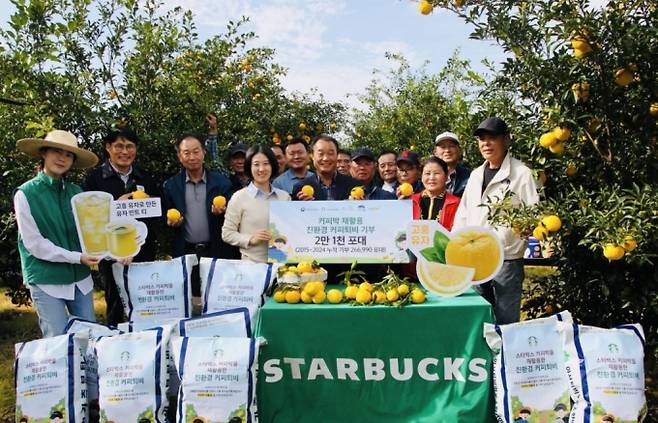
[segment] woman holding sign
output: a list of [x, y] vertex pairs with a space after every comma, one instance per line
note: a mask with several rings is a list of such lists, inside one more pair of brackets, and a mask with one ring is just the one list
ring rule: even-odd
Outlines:
[[43, 139], [32, 138], [18, 140], [17, 149], [41, 160], [38, 174], [18, 188], [14, 197], [14, 204], [18, 229], [18, 248], [21, 260], [23, 280], [28, 285], [39, 319], [40, 327], [44, 338], [62, 334], [69, 314], [95, 322], [92, 293], [93, 284], [89, 267], [97, 265], [101, 258], [82, 253], [71, 205], [71, 197], [81, 192], [81, 188], [65, 180], [66, 173], [72, 168], [83, 169], [93, 167], [99, 160], [93, 152], [79, 148], [77, 138], [69, 132], [54, 129]]
[[275, 188], [271, 184], [272, 179], [278, 175], [278, 163], [271, 149], [264, 145], [254, 145], [247, 150], [245, 165], [245, 174], [252, 180], [248, 185], [235, 193], [228, 204], [222, 233], [223, 240], [229, 244], [240, 247], [242, 258], [257, 262], [267, 262], [268, 252], [268, 244], [272, 237], [269, 228], [269, 201], [290, 201], [290, 195], [285, 191]]

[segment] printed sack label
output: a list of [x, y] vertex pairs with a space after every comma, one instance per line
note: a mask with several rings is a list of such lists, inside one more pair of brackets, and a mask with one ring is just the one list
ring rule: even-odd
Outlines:
[[250, 422], [257, 422], [255, 393], [258, 352], [257, 341], [247, 338], [230, 338], [184, 337], [172, 341], [177, 370], [181, 381], [179, 391], [177, 411], [179, 423], [198, 422], [229, 422], [233, 421]]
[[115, 262], [112, 266], [114, 278], [117, 284], [128, 320], [134, 322], [147, 320], [153, 322], [159, 322], [166, 319], [191, 317], [192, 308], [191, 289], [191, 277], [192, 267], [198, 263], [196, 255], [186, 255], [171, 260], [142, 263], [135, 263], [125, 266]]
[[572, 322], [571, 314], [567, 311], [549, 317], [503, 325], [484, 324], [484, 333], [487, 343], [494, 353], [493, 366], [494, 373], [495, 403], [497, 421], [508, 423], [521, 421], [534, 422], [566, 422], [570, 411], [569, 386], [564, 364], [564, 354], [558, 325], [559, 321]]
[[238, 260], [232, 260], [205, 258], [200, 258], [200, 268], [202, 299], [202, 314], [205, 314], [225, 309], [252, 305], [258, 308], [263, 304], [265, 293], [271, 284], [276, 274], [276, 269], [272, 263], [256, 263]]
[[100, 418], [100, 423], [115, 422], [163, 421], [168, 404], [166, 394], [168, 380], [165, 348], [168, 342], [169, 332], [160, 327], [150, 330], [100, 338], [96, 344], [96, 352], [98, 363], [98, 375]]
[[179, 324], [179, 336], [184, 337], [251, 337], [253, 331], [251, 315], [252, 316], [257, 314], [257, 308], [253, 305], [246, 307], [240, 307], [219, 311], [188, 319], [181, 320]]
[[79, 423], [86, 422], [88, 415], [85, 370], [83, 352], [87, 347], [88, 335], [83, 332], [41, 339], [15, 345], [16, 416], [16, 422], [60, 422]]
[[569, 378], [572, 398], [574, 403], [570, 419], [571, 423], [630, 423], [641, 422], [647, 414], [647, 407], [645, 394], [644, 353], [645, 338], [642, 327], [638, 324], [626, 325], [611, 329], [565, 323], [560, 325], [560, 329], [566, 355], [566, 368]]

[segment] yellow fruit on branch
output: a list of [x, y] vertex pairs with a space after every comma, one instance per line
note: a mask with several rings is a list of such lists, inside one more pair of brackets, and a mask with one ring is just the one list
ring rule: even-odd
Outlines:
[[575, 83], [570, 87], [574, 96], [575, 101], [578, 103], [582, 103], [587, 102], [590, 97], [590, 84], [586, 81]]
[[577, 168], [575, 164], [573, 163], [569, 163], [566, 170], [566, 174], [568, 177], [572, 177], [576, 175], [577, 173]]
[[425, 294], [422, 290], [418, 289], [414, 289], [411, 293], [411, 297], [412, 303], [417, 304], [419, 304], [425, 302], [426, 298]]
[[373, 290], [373, 285], [366, 281], [360, 284], [359, 287], [360, 290], [365, 290], [369, 292], [372, 292]]
[[355, 299], [357, 294], [359, 290], [357, 286], [351, 285], [346, 288], [344, 294], [346, 298], [351, 299]]
[[386, 303], [387, 299], [386, 295], [387, 294], [382, 291], [378, 290], [373, 293], [373, 298], [375, 303], [377, 304], [381, 304]]
[[182, 216], [180, 212], [177, 209], [173, 208], [168, 210], [166, 214], [167, 220], [174, 223], [179, 221], [180, 220]]
[[304, 122], [300, 122], [298, 126], [300, 130], [302, 130], [306, 129], [306, 124]]
[[358, 289], [355, 299], [358, 303], [363, 304], [367, 304], [371, 302], [372, 298], [371, 292], [368, 291], [363, 289]]
[[561, 219], [556, 215], [550, 215], [545, 217], [541, 220], [541, 224], [550, 232], [554, 232], [559, 231], [562, 225]]
[[615, 73], [615, 83], [620, 86], [623, 87], [630, 85], [634, 80], [634, 76], [633, 72], [625, 68], [620, 68]]
[[433, 6], [429, 1], [425, 0], [420, 0], [418, 8], [421, 14], [425, 15], [429, 15], [433, 10]]
[[658, 117], [658, 102], [655, 102], [651, 104], [649, 108], [649, 112], [652, 117]]
[[553, 132], [549, 132], [542, 134], [539, 140], [540, 145], [545, 148], [548, 148], [554, 145], [558, 142], [558, 140]]
[[412, 186], [410, 183], [404, 182], [406, 183], [401, 184], [399, 188], [400, 190], [400, 194], [404, 197], [410, 197], [413, 193], [414, 191]]
[[623, 247], [616, 244], [610, 243], [606, 243], [603, 249], [603, 253], [604, 257], [610, 261], [614, 261], [619, 260], [624, 257], [625, 251]]
[[571, 130], [567, 127], [555, 127], [552, 132], [557, 140], [561, 142], [565, 141], [569, 138], [571, 134]]
[[393, 289], [389, 289], [386, 293], [386, 297], [389, 302], [394, 302], [398, 300], [399, 298], [399, 294], [397, 290], [398, 289], [391, 288]]
[[214, 197], [212, 203], [215, 207], [215, 208], [220, 209], [226, 206], [227, 201], [225, 197], [221, 195]]
[[409, 286], [406, 284], [401, 284], [401, 285], [397, 287], [397, 290], [400, 295], [400, 296], [405, 297], [409, 292]]
[[365, 192], [363, 187], [359, 186], [352, 188], [351, 192], [350, 193], [350, 198], [357, 200], [363, 200], [365, 197]]
[[464, 6], [466, 2], [465, 0], [453, 0], [453, 4], [456, 8], [460, 8]]
[[591, 46], [586, 38], [581, 35], [578, 35], [571, 39], [571, 45], [574, 50], [580, 50], [587, 53], [591, 52], [592, 50]]
[[564, 152], [565, 148], [564, 144], [563, 142], [559, 142], [549, 147], [549, 150], [553, 153], [557, 155], [561, 155]]
[[539, 240], [540, 241], [544, 241], [548, 236], [548, 231], [544, 226], [540, 225], [533, 230], [533, 237]]
[[628, 235], [624, 238], [624, 242], [622, 246], [623, 248], [626, 252], [630, 252], [634, 251], [637, 247], [637, 243], [632, 235]]
[[314, 189], [312, 186], [308, 185], [304, 185], [301, 190], [301, 192], [305, 195], [309, 197], [313, 197], [314, 193]]

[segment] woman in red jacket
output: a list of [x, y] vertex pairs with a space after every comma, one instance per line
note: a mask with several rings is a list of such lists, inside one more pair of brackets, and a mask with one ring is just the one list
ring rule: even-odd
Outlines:
[[413, 213], [414, 220], [436, 220], [447, 229], [451, 230], [456, 212], [461, 198], [446, 192], [446, 184], [448, 172], [448, 166], [443, 160], [433, 155], [424, 162], [421, 172], [421, 180], [424, 187], [423, 191], [412, 195]]

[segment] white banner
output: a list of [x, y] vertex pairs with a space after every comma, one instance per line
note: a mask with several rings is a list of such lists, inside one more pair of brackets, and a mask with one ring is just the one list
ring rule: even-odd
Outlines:
[[369, 200], [365, 201], [270, 202], [270, 228], [272, 235], [268, 252], [269, 261], [282, 263], [315, 260], [321, 263], [351, 263], [354, 259], [361, 263], [409, 263], [409, 258], [406, 245], [406, 226], [412, 219], [412, 206], [410, 200]]
[[112, 202], [111, 218], [127, 217], [138, 218], [160, 217], [162, 215], [161, 200], [158, 196], [152, 198], [140, 199], [118, 200]]

